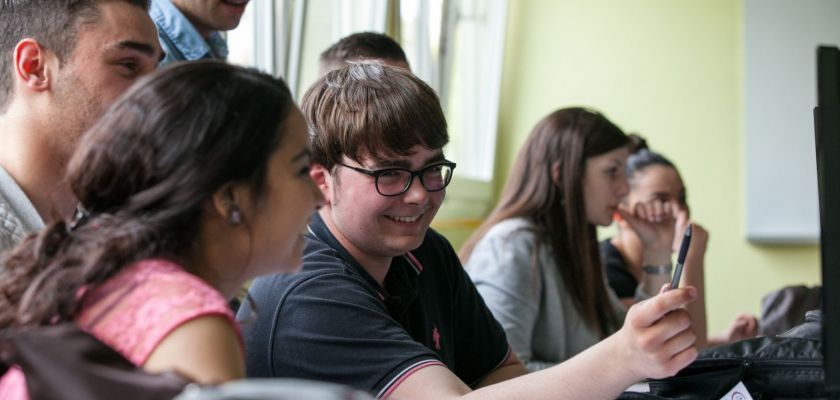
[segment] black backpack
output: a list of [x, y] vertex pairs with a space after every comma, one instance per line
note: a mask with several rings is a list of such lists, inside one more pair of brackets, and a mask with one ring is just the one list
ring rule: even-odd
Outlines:
[[650, 391], [646, 393], [625, 392], [618, 399], [711, 399], [718, 400], [742, 381], [754, 399], [795, 399], [840, 398], [837, 393], [832, 394], [825, 392], [821, 334], [821, 316], [819, 311], [806, 313], [806, 322], [779, 336], [754, 338], [703, 350], [695, 361], [673, 377], [647, 381]]

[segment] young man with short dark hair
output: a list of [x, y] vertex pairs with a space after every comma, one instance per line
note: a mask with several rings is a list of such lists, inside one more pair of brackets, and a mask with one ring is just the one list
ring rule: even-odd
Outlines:
[[71, 215], [76, 203], [64, 178], [66, 165], [83, 132], [97, 120], [111, 103], [139, 77], [154, 70], [162, 54], [156, 35], [155, 27], [147, 13], [148, 0], [17, 0], [0, 2], [0, 23], [3, 33], [0, 37], [0, 107], [0, 145], [0, 254], [12, 247], [27, 235], [41, 229], [46, 221]]

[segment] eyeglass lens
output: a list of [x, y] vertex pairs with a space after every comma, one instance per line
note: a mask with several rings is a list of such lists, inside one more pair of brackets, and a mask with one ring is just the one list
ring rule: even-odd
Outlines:
[[[385, 195], [395, 195], [404, 192], [408, 187], [412, 178], [412, 173], [407, 170], [392, 170], [378, 175], [377, 186], [379, 192]], [[420, 171], [419, 176], [422, 184], [427, 191], [437, 191], [441, 190], [449, 183], [452, 173], [452, 168], [448, 165], [440, 164], [427, 167]]]

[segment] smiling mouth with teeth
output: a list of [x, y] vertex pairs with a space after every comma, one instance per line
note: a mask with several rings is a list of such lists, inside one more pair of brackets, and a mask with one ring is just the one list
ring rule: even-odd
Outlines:
[[416, 221], [419, 220], [422, 215], [418, 216], [412, 217], [388, 216], [388, 218], [395, 221], [407, 223], [411, 223]]

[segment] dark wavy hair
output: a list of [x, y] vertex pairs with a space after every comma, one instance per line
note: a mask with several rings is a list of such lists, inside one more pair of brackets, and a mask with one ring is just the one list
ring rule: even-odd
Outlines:
[[[548, 245], [561, 275], [566, 289], [587, 325], [604, 337], [621, 326], [615, 317], [609, 302], [599, 253], [595, 226], [587, 221], [583, 193], [583, 182], [586, 160], [627, 145], [628, 139], [624, 132], [600, 113], [582, 108], [564, 108], [549, 114], [536, 125], [520, 150], [497, 205], [464, 245], [460, 253], [461, 259], [466, 263], [474, 247], [493, 225], [510, 218], [522, 217], [532, 222], [535, 236], [545, 242], [535, 245], [535, 256], [543, 244]], [[552, 167], [556, 162], [560, 168], [559, 184], [552, 177]]]
[[68, 179], [74, 193], [89, 216], [73, 222], [58, 221], [26, 239], [7, 255], [0, 269], [0, 327], [34, 326], [70, 320], [74, 318], [83, 299], [78, 298], [83, 289], [100, 284], [134, 261], [152, 257], [178, 257], [186, 254], [197, 235], [204, 203], [224, 185], [233, 182], [248, 182], [257, 194], [264, 194], [267, 161], [283, 140], [282, 124], [295, 106], [286, 83], [263, 73], [214, 61], [175, 64], [140, 80], [87, 132], [69, 164]]

